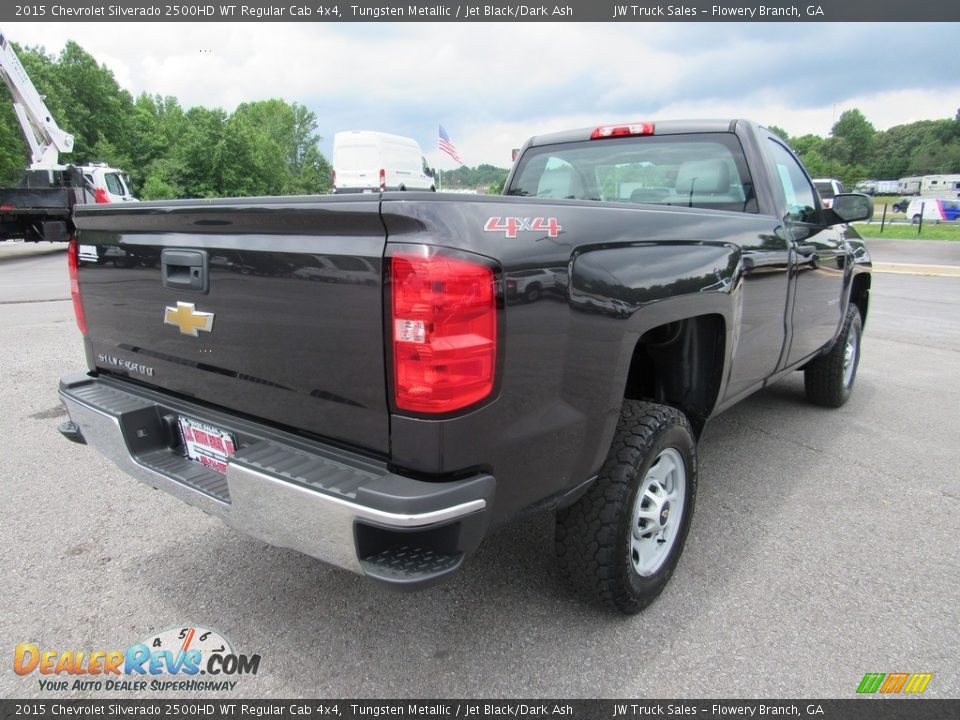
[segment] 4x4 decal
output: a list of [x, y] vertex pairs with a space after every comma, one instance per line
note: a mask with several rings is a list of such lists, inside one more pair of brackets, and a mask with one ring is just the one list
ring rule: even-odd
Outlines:
[[547, 218], [539, 217], [533, 218], [501, 217], [497, 216], [488, 218], [483, 229], [488, 232], [504, 232], [506, 238], [516, 238], [519, 231], [524, 230], [546, 232], [547, 237], [556, 238], [562, 229], [556, 217]]

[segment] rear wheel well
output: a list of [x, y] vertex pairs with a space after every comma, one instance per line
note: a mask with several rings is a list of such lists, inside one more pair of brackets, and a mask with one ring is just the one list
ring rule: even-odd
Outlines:
[[698, 438], [717, 400], [723, 373], [725, 336], [725, 322], [720, 315], [703, 315], [671, 322], [648, 330], [640, 338], [634, 350], [625, 391], [625, 399], [648, 400], [676, 407], [686, 414]]

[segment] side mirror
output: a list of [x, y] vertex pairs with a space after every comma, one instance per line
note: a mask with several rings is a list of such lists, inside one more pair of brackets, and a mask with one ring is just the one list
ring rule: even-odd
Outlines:
[[830, 218], [830, 224], [848, 223], [857, 221], [868, 220], [873, 217], [874, 207], [873, 201], [868, 195], [857, 193], [844, 193], [835, 195], [831, 211], [836, 219]]

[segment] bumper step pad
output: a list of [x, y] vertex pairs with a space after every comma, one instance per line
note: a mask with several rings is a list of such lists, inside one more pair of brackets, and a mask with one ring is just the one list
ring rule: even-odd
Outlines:
[[463, 561], [463, 553], [448, 554], [425, 548], [404, 545], [399, 547], [385, 549], [373, 555], [361, 559], [361, 564], [367, 575], [394, 582], [413, 582], [445, 575], [457, 569]]

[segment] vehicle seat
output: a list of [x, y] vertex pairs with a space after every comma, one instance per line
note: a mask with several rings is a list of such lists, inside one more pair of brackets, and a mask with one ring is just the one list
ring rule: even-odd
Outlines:
[[744, 211], [745, 195], [738, 178], [736, 186], [731, 184], [731, 165], [722, 159], [713, 160], [694, 161], [683, 163], [679, 169], [673, 194], [661, 202], [666, 204], [688, 206], [709, 209]]
[[730, 176], [729, 165], [722, 160], [689, 161], [682, 164], [679, 169], [675, 189], [678, 195], [730, 195]]
[[663, 201], [669, 194], [668, 189], [658, 188], [639, 188], [632, 191], [629, 197], [629, 202], [634, 203], [658, 203]]

